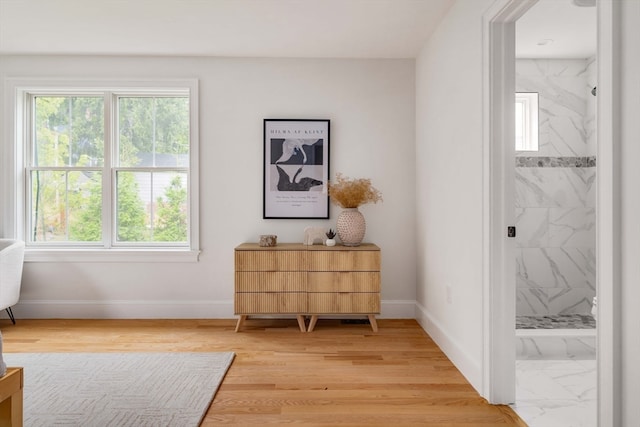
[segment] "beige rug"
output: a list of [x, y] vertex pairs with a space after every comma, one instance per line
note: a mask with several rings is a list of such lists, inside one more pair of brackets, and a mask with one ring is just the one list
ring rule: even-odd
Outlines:
[[24, 426], [77, 426], [90, 427], [165, 426], [186, 427], [199, 425], [234, 358], [234, 353], [5, 353], [4, 357], [8, 367], [24, 367]]

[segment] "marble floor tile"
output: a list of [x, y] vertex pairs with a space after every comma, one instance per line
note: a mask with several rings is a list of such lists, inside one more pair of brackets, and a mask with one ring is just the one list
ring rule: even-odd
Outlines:
[[529, 427], [597, 427], [596, 414], [596, 400], [590, 401], [562, 400], [540, 400], [538, 401], [530, 401], [522, 404], [518, 403], [512, 407], [521, 418], [526, 422]]
[[517, 360], [516, 365], [516, 402], [512, 407], [525, 422], [531, 427], [596, 427], [597, 403], [596, 376], [596, 360]]
[[[584, 335], [558, 335], [554, 336], [548, 335], [541, 335], [546, 332], [543, 330], [518, 330], [516, 338], [516, 358], [520, 360], [539, 360], [543, 361], [551, 359], [558, 360], [593, 360], [596, 356], [596, 337], [593, 330], [567, 330], [573, 333], [575, 331], [577, 332], [584, 331]], [[549, 332], [562, 332], [562, 330], [557, 330]]]

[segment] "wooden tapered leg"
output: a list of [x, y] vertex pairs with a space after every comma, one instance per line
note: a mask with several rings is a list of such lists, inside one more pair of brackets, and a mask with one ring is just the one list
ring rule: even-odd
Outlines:
[[368, 316], [373, 332], [378, 332], [378, 328], [376, 319], [374, 314], [369, 314]]
[[311, 318], [307, 331], [311, 333], [314, 329], [318, 319], [318, 315], [312, 315]]
[[247, 315], [240, 315], [240, 316], [236, 325], [235, 332], [238, 332], [243, 324], [247, 317]]
[[297, 315], [297, 318], [300, 329], [302, 332], [306, 332], [307, 331], [306, 327], [305, 318], [303, 315]]

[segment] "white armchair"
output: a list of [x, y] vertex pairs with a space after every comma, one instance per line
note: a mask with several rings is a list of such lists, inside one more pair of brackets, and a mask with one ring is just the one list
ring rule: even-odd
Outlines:
[[5, 308], [13, 324], [15, 324], [15, 319], [11, 309], [19, 300], [23, 267], [25, 245], [23, 241], [8, 239], [0, 239], [0, 311]]

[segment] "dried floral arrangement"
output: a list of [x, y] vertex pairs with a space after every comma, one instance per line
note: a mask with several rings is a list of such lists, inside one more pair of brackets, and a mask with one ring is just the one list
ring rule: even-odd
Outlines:
[[328, 189], [330, 198], [332, 202], [343, 208], [355, 208], [367, 203], [376, 203], [382, 200], [382, 195], [379, 190], [372, 186], [370, 179], [358, 178], [360, 179], [353, 179], [344, 176], [340, 173], [337, 173], [335, 182], [329, 182]]

